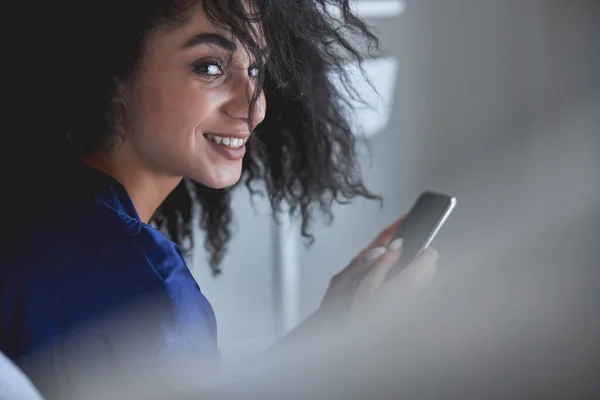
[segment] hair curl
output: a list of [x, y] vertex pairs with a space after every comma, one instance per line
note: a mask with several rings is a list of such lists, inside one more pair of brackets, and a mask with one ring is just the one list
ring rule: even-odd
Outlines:
[[[168, 197], [152, 219], [186, 253], [194, 246], [193, 225], [198, 204], [200, 214], [199, 223], [205, 234], [205, 248], [210, 254], [210, 266], [216, 275], [231, 235], [232, 211], [230, 205], [232, 189], [244, 183], [252, 194], [266, 193], [276, 216], [285, 211], [300, 217], [302, 235], [312, 240], [309, 226], [317, 211], [332, 219], [331, 207], [334, 202], [344, 203], [357, 196], [380, 199], [363, 185], [355, 151], [356, 137], [349, 123], [348, 113], [352, 111], [349, 98], [360, 98], [350, 85], [345, 65], [350, 61], [356, 61], [362, 66], [361, 43], [370, 51], [378, 48], [378, 41], [366, 25], [352, 13], [348, 0], [255, 0], [250, 6], [243, 0], [204, 0], [203, 7], [212, 23], [229, 30], [260, 63], [263, 47], [256, 37], [264, 36], [270, 53], [260, 86], [254, 94], [249, 113], [263, 90], [268, 104], [266, 117], [253, 133], [243, 164], [242, 180], [232, 188], [215, 190], [185, 178]], [[11, 178], [12, 187], [20, 196], [3, 196], [13, 210], [38, 208], [51, 196], [69, 187], [70, 179], [84, 158], [114, 144], [116, 79], [127, 79], [137, 70], [144, 48], [144, 40], [159, 29], [175, 27], [184, 22], [190, 9], [199, 0], [148, 0], [137, 2], [100, 0], [93, 2], [53, 2], [48, 10], [36, 9], [41, 18], [30, 25], [35, 32], [35, 43], [44, 47], [31, 53], [25, 48], [16, 45], [14, 52], [16, 90], [13, 94], [13, 105], [26, 111], [16, 118], [28, 129], [19, 129], [16, 136], [27, 149]], [[347, 92], [342, 94], [329, 78], [337, 73]], [[25, 170], [33, 161], [39, 165], [32, 173]], [[262, 191], [257, 185], [258, 181], [265, 183]], [[339, 10], [335, 15], [327, 10]], [[257, 36], [256, 25], [262, 31]]]

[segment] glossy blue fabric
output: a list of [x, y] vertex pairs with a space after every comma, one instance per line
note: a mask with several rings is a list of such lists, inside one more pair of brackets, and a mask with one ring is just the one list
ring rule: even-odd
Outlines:
[[[140, 325], [125, 333], [118, 328], [101, 333], [102, 339], [94, 342], [94, 350], [102, 354], [110, 353], [112, 358], [119, 360], [118, 341], [140, 328], [145, 340], [153, 344], [146, 349], [150, 352], [163, 352], [179, 346], [192, 348], [212, 362], [218, 360], [216, 322], [213, 310], [189, 271], [178, 247], [154, 228], [142, 222], [123, 186], [111, 177], [95, 169], [83, 169], [80, 183], [74, 192], [51, 205], [27, 232], [1, 260], [0, 350], [17, 363], [25, 356], [49, 346], [64, 346], [74, 332], [79, 332], [99, 317], [103, 318], [144, 299], [150, 299], [164, 305], [159, 311], [146, 310], [149, 316], [139, 317]], [[68, 358], [54, 361], [67, 369]]]

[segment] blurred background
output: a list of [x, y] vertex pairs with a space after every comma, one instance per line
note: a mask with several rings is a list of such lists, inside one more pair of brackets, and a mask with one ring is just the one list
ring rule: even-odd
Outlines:
[[[598, 251], [600, 144], [600, 0], [376, 0], [355, 2], [355, 8], [381, 36], [383, 56], [364, 65], [379, 94], [378, 98], [367, 85], [362, 94], [373, 102], [373, 110], [358, 110], [356, 126], [366, 134], [359, 148], [366, 186], [384, 197], [384, 205], [361, 200], [336, 208], [333, 224], [316, 223], [313, 228], [316, 242], [310, 247], [300, 238], [295, 220], [275, 225], [267, 202], [257, 197], [252, 204], [247, 192], [241, 187], [234, 200], [236, 233], [218, 278], [212, 278], [201, 245], [190, 268], [217, 312], [222, 355], [259, 351], [316, 309], [332, 276], [343, 268], [382, 228], [407, 211], [422, 190], [438, 190], [458, 197], [457, 208], [433, 243], [441, 254], [436, 285], [443, 285], [450, 272], [467, 269], [494, 271], [493, 278], [467, 287], [469, 299], [482, 302], [491, 294], [510, 296], [515, 277], [531, 279], [555, 291], [558, 298], [580, 296], [580, 318], [594, 317], [600, 303]], [[455, 323], [456, 304], [448, 304], [440, 325]]]

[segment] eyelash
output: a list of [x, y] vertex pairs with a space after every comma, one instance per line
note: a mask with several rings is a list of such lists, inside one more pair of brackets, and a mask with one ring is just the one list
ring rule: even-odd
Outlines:
[[[223, 63], [218, 60], [206, 60], [197, 62], [192, 65], [193, 71], [198, 74], [211, 80], [217, 79], [225, 75]], [[248, 68], [248, 72], [251, 78], [256, 79], [259, 77], [259, 73], [257, 65], [252, 65]], [[213, 74], [205, 71], [208, 69], [205, 67], [210, 67], [215, 65], [219, 70], [219, 74]], [[256, 70], [257, 75], [254, 76], [250, 74], [250, 70]]]

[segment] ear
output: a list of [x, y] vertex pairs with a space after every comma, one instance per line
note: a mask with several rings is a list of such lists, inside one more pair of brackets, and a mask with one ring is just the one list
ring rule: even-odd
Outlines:
[[114, 77], [114, 87], [113, 96], [111, 100], [111, 109], [110, 107], [109, 117], [111, 121], [111, 130], [124, 141], [127, 123], [127, 117], [129, 106], [129, 84], [120, 78]]
[[113, 78], [114, 86], [114, 98], [113, 100], [114, 104], [128, 104], [129, 95], [130, 91], [130, 86], [131, 84], [129, 79], [125, 80], [125, 79], [118, 77]]

